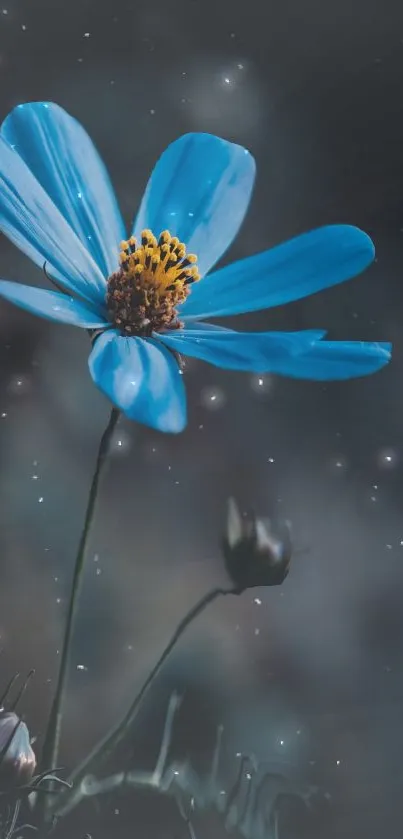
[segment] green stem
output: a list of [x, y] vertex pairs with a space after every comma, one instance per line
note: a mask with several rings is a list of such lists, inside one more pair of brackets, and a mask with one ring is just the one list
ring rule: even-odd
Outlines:
[[56, 689], [48, 722], [41, 760], [41, 770], [50, 772], [56, 769], [59, 749], [64, 698], [71, 652], [71, 646], [83, 576], [88, 540], [94, 515], [100, 479], [109, 450], [109, 446], [120, 412], [114, 407], [111, 412], [108, 424], [101, 439], [89, 494], [85, 518], [78, 548], [73, 577], [59, 669]]
[[61, 793], [54, 808], [54, 812], [59, 816], [67, 813], [77, 805], [82, 797], [80, 790], [80, 785], [84, 777], [99, 769], [106, 761], [119, 743], [123, 740], [130, 729], [136, 717], [143, 699], [150, 689], [166, 660], [189, 625], [218, 597], [234, 593], [233, 589], [214, 588], [210, 591], [197, 602], [179, 623], [170, 640], [154, 667], [149, 674], [122, 720], [99, 742], [76, 770], [69, 776], [69, 781], [73, 786], [72, 790]]

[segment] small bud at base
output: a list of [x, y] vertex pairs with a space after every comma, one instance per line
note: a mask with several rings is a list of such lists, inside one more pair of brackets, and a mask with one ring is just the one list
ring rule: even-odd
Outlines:
[[25, 723], [13, 712], [1, 711], [0, 719], [0, 792], [27, 784], [31, 781], [36, 767], [36, 758], [30, 742], [29, 732]]

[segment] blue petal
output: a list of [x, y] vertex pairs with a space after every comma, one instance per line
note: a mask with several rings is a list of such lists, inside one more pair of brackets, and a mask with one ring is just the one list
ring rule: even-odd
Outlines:
[[83, 127], [59, 106], [53, 103], [33, 102], [16, 107], [5, 120], [1, 129], [2, 135], [21, 157], [79, 238], [89, 251], [105, 278], [116, 270], [118, 265], [118, 245], [125, 236], [124, 225], [109, 177], [101, 158]]
[[316, 380], [346, 379], [370, 374], [380, 369], [390, 361], [391, 345], [387, 343], [355, 342], [328, 342], [320, 339], [327, 333], [319, 330], [310, 330], [288, 333], [279, 332], [267, 333], [238, 333], [234, 331], [202, 331], [184, 329], [174, 333], [164, 333], [159, 336], [168, 347], [178, 352], [201, 359], [218, 367], [262, 373], [267, 372], [291, 377]]
[[282, 367], [291, 363], [296, 356], [309, 350], [313, 342], [321, 339], [326, 333], [320, 330], [309, 330], [298, 332], [243, 333], [211, 327], [211, 330], [184, 329], [168, 333], [161, 333], [159, 337], [170, 348], [185, 355], [195, 357], [222, 368], [258, 372], [282, 372]]
[[0, 279], [0, 295], [9, 301], [34, 314], [50, 320], [89, 329], [101, 328], [107, 325], [105, 321], [96, 314], [91, 308], [80, 302], [63, 294]]
[[52, 267], [52, 275], [57, 274], [57, 278], [69, 291], [78, 292], [84, 299], [100, 304], [105, 295], [105, 280], [90, 254], [77, 237], [21, 158], [0, 135], [0, 230], [41, 268], [46, 260]]
[[320, 341], [314, 343], [310, 349], [291, 360], [288, 368], [280, 372], [291, 377], [323, 381], [332, 380], [342, 380], [369, 375], [378, 371], [388, 364], [391, 358], [392, 344], [385, 342], [380, 343], [374, 342]]
[[157, 236], [166, 228], [185, 244], [189, 252], [197, 253], [199, 272], [203, 275], [219, 260], [237, 234], [248, 207], [255, 177], [255, 161], [246, 149], [209, 134], [192, 133], [183, 136], [168, 147], [158, 161], [149, 180], [134, 226], [133, 234], [138, 236], [143, 228], [150, 228]]
[[164, 432], [178, 433], [186, 427], [186, 398], [184, 386], [177, 362], [172, 353], [161, 344], [148, 339], [130, 338], [122, 337], [115, 330], [105, 332], [96, 339], [89, 361], [90, 373], [95, 383], [128, 418]]
[[211, 274], [193, 286], [190, 295], [181, 308], [181, 315], [198, 318], [231, 315], [277, 306], [302, 298], [351, 278], [365, 269], [374, 259], [374, 246], [368, 235], [353, 226], [343, 225], [323, 227], [297, 237], [277, 247], [240, 261]]

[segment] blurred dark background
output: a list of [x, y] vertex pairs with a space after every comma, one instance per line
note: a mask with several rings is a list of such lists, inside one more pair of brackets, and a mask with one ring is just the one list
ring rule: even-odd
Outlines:
[[[175, 687], [185, 693], [175, 747], [199, 766], [211, 757], [216, 724], [223, 723], [227, 759], [247, 750], [332, 794], [332, 804], [313, 836], [375, 839], [382, 829], [399, 836], [403, 817], [403, 440], [402, 357], [403, 165], [403, 6], [396, 0], [272, 0], [182, 0], [139, 2], [124, 0], [5, 0], [0, 12], [0, 117], [21, 101], [56, 100], [85, 125], [109, 167], [127, 222], [132, 218], [153, 163], [168, 143], [185, 131], [210, 131], [249, 147], [258, 162], [257, 184], [248, 217], [228, 258], [244, 257], [316, 226], [337, 221], [358, 224], [374, 238], [378, 260], [364, 275], [335, 289], [283, 308], [233, 320], [232, 325], [247, 329], [327, 327], [331, 338], [394, 341], [394, 359], [387, 369], [369, 379], [329, 385], [226, 373], [193, 361], [186, 370], [190, 417], [188, 430], [175, 439], [120, 421], [94, 527], [74, 652], [62, 757], [69, 768], [124, 710], [183, 613], [203, 592], [224, 579], [218, 545], [229, 493], [262, 515], [274, 509], [293, 521], [296, 546], [310, 549], [296, 558], [284, 586], [217, 602], [194, 626], [170, 662], [139, 719], [128, 745], [131, 767], [153, 768], [169, 693]], [[54, 682], [70, 580], [96, 448], [108, 415], [108, 406], [87, 375], [88, 338], [80, 331], [42, 321], [2, 302], [0, 306], [0, 596], [1, 682], [17, 670], [38, 670], [23, 707], [32, 733], [42, 739]], [[160, 796], [132, 794], [81, 807], [68, 822], [68, 839], [140, 836], [180, 838], [188, 834], [175, 809]], [[0, 244], [1, 277], [46, 285], [40, 273], [2, 237]], [[197, 836], [225, 837], [222, 821], [196, 820]]]

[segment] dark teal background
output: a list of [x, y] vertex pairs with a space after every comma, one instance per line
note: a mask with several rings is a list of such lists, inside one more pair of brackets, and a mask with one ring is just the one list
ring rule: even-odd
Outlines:
[[[191, 418], [186, 433], [172, 439], [122, 421], [100, 500], [74, 652], [62, 761], [69, 768], [127, 706], [182, 614], [208, 588], [225, 579], [218, 545], [229, 493], [262, 515], [274, 509], [293, 521], [296, 546], [310, 549], [295, 558], [285, 585], [217, 603], [195, 625], [167, 667], [126, 748], [112, 767], [152, 768], [169, 693], [175, 687], [185, 692], [174, 748], [201, 769], [211, 757], [215, 726], [223, 722], [229, 768], [238, 751], [250, 751], [330, 793], [333, 802], [313, 824], [283, 830], [281, 838], [378, 839], [380, 832], [399, 837], [403, 816], [403, 385], [402, 333], [403, 313], [403, 7], [395, 0], [272, 0], [175, 0], [140, 2], [117, 0], [4, 0], [0, 14], [0, 118], [21, 101], [48, 99], [58, 102], [84, 124], [108, 164], [126, 220], [131, 220], [154, 162], [168, 143], [185, 131], [210, 131], [251, 148], [259, 173], [250, 211], [228, 259], [246, 256], [319, 225], [337, 222], [357, 224], [373, 236], [378, 261], [358, 279], [287, 307], [232, 320], [232, 325], [249, 329], [328, 328], [330, 339], [393, 340], [394, 356], [390, 367], [372, 378], [344, 383], [322, 384], [230, 374], [190, 360], [185, 373]], [[1, 681], [16, 671], [38, 670], [23, 707], [32, 734], [42, 738], [60, 646], [63, 615], [92, 467], [108, 408], [87, 374], [88, 339], [80, 331], [38, 320], [2, 301], [0, 308], [0, 589]], [[172, 804], [159, 796], [131, 794], [82, 807], [60, 834], [75, 839], [89, 831], [95, 839], [136, 837], [182, 839], [187, 831]], [[5, 240], [0, 241], [0, 277], [46, 285], [45, 277]], [[221, 819], [204, 815], [194, 821], [198, 838], [223, 839]]]

